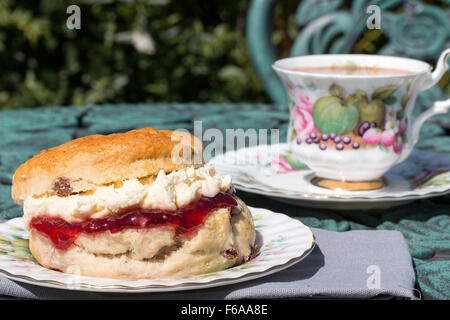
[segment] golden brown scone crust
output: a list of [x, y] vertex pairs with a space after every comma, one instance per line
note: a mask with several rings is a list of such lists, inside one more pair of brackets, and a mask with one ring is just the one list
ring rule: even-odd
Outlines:
[[[101, 185], [109, 184], [114, 182], [156, 175], [161, 170], [169, 172], [192, 166], [198, 167], [202, 165], [202, 146], [200, 140], [187, 133], [177, 131], [161, 130], [156, 130], [152, 128], [145, 128], [128, 132], [106, 135], [95, 135], [79, 138], [50, 149], [41, 151], [18, 168], [13, 176], [12, 197], [17, 204], [22, 205], [27, 196], [48, 196], [57, 194], [61, 196], [92, 190]], [[172, 157], [173, 153], [184, 157]]]
[[117, 233], [106, 232], [95, 235], [80, 235], [73, 246], [65, 250], [57, 250], [47, 238], [31, 228], [30, 232], [30, 249], [35, 258], [45, 267], [59, 270], [68, 273], [75, 273], [80, 275], [113, 278], [155, 278], [184, 277], [221, 270], [243, 262], [255, 255], [255, 242], [256, 234], [251, 214], [248, 207], [238, 198], [238, 211], [232, 214], [228, 208], [223, 208], [212, 211], [194, 234], [183, 235], [176, 237], [173, 229], [165, 227], [145, 229], [126, 229]]

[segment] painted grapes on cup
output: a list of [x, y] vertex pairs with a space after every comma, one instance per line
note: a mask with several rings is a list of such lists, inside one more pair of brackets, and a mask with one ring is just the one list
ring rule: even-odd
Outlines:
[[313, 91], [305, 88], [294, 88], [287, 84], [291, 102], [291, 109], [293, 113], [293, 129], [291, 141], [301, 144], [316, 145], [322, 151], [333, 149], [340, 151], [350, 150], [379, 148], [387, 153], [391, 150], [397, 154], [401, 153], [406, 137], [407, 120], [405, 116], [405, 108], [412, 94], [411, 85], [407, 85], [406, 92], [402, 96], [399, 104], [396, 94], [400, 86], [395, 85], [388, 85], [377, 88], [370, 96], [363, 90], [357, 90], [349, 94], [341, 85], [334, 83], [328, 89], [329, 95], [318, 98]]

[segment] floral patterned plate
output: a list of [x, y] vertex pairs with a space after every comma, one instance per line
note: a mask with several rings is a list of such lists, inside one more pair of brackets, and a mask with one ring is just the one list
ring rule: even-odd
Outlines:
[[84, 291], [107, 292], [165, 292], [198, 289], [233, 284], [265, 276], [282, 270], [298, 262], [307, 256], [313, 249], [315, 245], [315, 238], [311, 230], [299, 221], [282, 214], [259, 208], [250, 208], [252, 213], [257, 233], [258, 255], [247, 263], [221, 271], [191, 277], [168, 279], [115, 279], [88, 277], [68, 274], [44, 268], [38, 264], [29, 251], [28, 242], [28, 233], [24, 228], [22, 218], [15, 218], [0, 225], [0, 273], [13, 280], [46, 287]]
[[314, 175], [312, 171], [292, 157], [287, 144], [276, 144], [274, 145], [263, 145], [231, 151], [213, 158], [208, 162], [220, 172], [231, 174], [233, 178], [233, 183], [237, 189], [267, 196], [278, 200], [296, 205], [311, 207], [341, 209], [345, 210], [354, 209], [386, 208], [404, 204], [418, 199], [442, 195], [450, 193], [450, 155], [427, 150], [414, 150], [407, 160], [393, 167], [385, 176], [386, 186], [382, 189], [367, 191], [354, 191], [332, 190], [319, 187], [310, 182]]

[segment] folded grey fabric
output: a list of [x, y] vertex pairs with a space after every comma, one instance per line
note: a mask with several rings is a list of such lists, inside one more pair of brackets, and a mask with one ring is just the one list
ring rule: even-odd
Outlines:
[[317, 240], [316, 246], [312, 253], [303, 260], [285, 270], [254, 280], [238, 284], [206, 289], [168, 293], [116, 294], [110, 294], [83, 292], [47, 288], [11, 281], [0, 275], [0, 296], [34, 299], [200, 299], [284, 299], [319, 298], [367, 299], [376, 298], [391, 298], [414, 299], [415, 274], [407, 245], [401, 233], [397, 231], [361, 231], [335, 232], [312, 228]]

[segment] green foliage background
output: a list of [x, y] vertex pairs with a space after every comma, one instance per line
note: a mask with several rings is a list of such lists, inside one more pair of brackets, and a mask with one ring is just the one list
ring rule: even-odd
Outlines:
[[[32, 107], [42, 105], [58, 105], [114, 102], [197, 101], [268, 101], [250, 62], [245, 41], [245, 17], [249, 1], [216, 1], [202, 0], [190, 1], [168, 0], [126, 1], [96, 0], [73, 1], [55, 0], [24, 1], [0, 0], [0, 109]], [[156, 48], [151, 55], [137, 51], [131, 40], [133, 32], [149, 33]], [[66, 26], [66, 8], [71, 4], [78, 4], [81, 10], [81, 30], [69, 30]]]
[[[40, 106], [65, 105], [83, 105], [95, 103], [180, 102], [270, 102], [251, 64], [245, 39], [245, 22], [250, 0], [92, 0], [0, 0], [0, 109], [10, 109]], [[292, 42], [299, 33], [295, 23], [295, 13], [300, 0], [283, 0], [276, 6], [273, 20], [274, 30], [272, 39], [281, 57], [288, 56]], [[374, 53], [386, 41], [380, 32], [368, 30], [359, 40], [354, 49], [353, 53]], [[66, 26], [67, 17], [66, 8], [72, 4], [77, 4], [81, 9], [81, 30], [69, 30]], [[145, 35], [154, 46], [153, 52], [141, 52], [132, 40], [135, 34]], [[442, 87], [450, 88], [448, 74]], [[346, 7], [351, 7], [351, 1], [346, 1]]]

